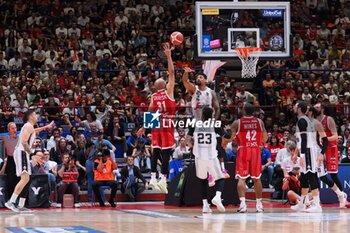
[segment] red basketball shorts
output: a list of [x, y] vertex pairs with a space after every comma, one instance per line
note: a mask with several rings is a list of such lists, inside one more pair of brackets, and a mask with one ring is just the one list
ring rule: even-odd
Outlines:
[[331, 146], [333, 147], [328, 147], [325, 154], [326, 156], [326, 164], [327, 172], [330, 173], [338, 173], [338, 150], [337, 146]]
[[261, 175], [262, 171], [262, 167], [261, 150], [259, 147], [241, 147], [238, 149], [238, 153], [236, 161], [236, 178], [245, 179], [249, 177], [259, 179]]
[[174, 148], [175, 145], [174, 128], [172, 127], [168, 128], [151, 129], [152, 139], [152, 146], [153, 148], [168, 149]]

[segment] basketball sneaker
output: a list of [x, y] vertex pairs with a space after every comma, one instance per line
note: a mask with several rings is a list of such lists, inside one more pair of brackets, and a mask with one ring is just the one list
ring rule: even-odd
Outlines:
[[306, 207], [304, 203], [300, 201], [298, 201], [296, 205], [292, 206], [291, 207], [292, 210], [299, 212], [305, 211]]
[[19, 213], [19, 212], [18, 208], [13, 204], [15, 203], [13, 203], [9, 201], [5, 203], [5, 207], [13, 211], [14, 212]]
[[223, 172], [224, 178], [225, 179], [229, 179], [230, 177], [230, 176], [225, 168], [222, 172]]
[[321, 213], [322, 211], [322, 207], [318, 204], [317, 204], [314, 202], [313, 202], [310, 207], [310, 208], [304, 210], [304, 212], [313, 213]]
[[20, 207], [16, 208], [18, 209], [20, 213], [33, 213], [34, 211], [25, 207]]
[[212, 175], [209, 175], [208, 178], [208, 186], [210, 187], [214, 187], [215, 185], [215, 181]]
[[246, 204], [241, 202], [240, 205], [239, 209], [236, 211], [239, 213], [246, 213], [247, 212], [247, 208]]
[[257, 203], [256, 206], [256, 211], [257, 213], [261, 213], [264, 212], [263, 206], [261, 202], [259, 203]]
[[339, 207], [342, 208], [346, 208], [347, 202], [347, 194], [344, 192], [342, 192], [342, 195], [338, 197], [339, 199]]
[[211, 200], [211, 201], [213, 205], [215, 205], [220, 212], [225, 212], [225, 207], [223, 206], [221, 198], [217, 195]]
[[149, 185], [151, 188], [152, 189], [156, 191], [160, 191], [160, 188], [158, 187], [158, 183], [156, 179], [154, 177], [153, 179], [151, 178]]
[[157, 185], [160, 190], [161, 191], [165, 193], [166, 195], [168, 192], [167, 188], [167, 184], [166, 180], [161, 179], [157, 184]]
[[210, 205], [203, 205], [202, 212], [203, 213], [212, 213], [212, 210], [210, 209]]

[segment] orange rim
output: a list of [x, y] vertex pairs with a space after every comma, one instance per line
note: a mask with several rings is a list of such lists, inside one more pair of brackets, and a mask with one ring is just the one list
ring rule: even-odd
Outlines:
[[249, 57], [250, 53], [255, 52], [259, 52], [263, 49], [255, 47], [254, 47], [248, 47], [244, 48], [236, 48], [235, 50], [241, 57], [245, 58]]

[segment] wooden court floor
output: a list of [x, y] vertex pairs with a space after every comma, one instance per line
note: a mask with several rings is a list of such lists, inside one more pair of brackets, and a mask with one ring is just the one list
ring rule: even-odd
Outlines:
[[[207, 214], [203, 215], [200, 208], [189, 208], [167, 207], [160, 203], [153, 203], [131, 204], [125, 203], [119, 204], [117, 208], [113, 209], [112, 208], [102, 209], [89, 207], [77, 209], [49, 209], [37, 210], [31, 214], [15, 214], [7, 210], [0, 209], [0, 232], [11, 232], [20, 233], [24, 232], [39, 233], [48, 232], [56, 233], [63, 232], [67, 233], [72, 232], [98, 233], [103, 232], [112, 232], [165, 233], [172, 232], [176, 233], [209, 232], [213, 233], [224, 232], [266, 232], [270, 233], [275, 232], [311, 233], [326, 232], [350, 232], [350, 209], [339, 209], [335, 207], [323, 207], [323, 213], [318, 214], [298, 213], [290, 211], [289, 206], [285, 206], [278, 204], [264, 203], [265, 208], [265, 212], [260, 214], [255, 213], [254, 202], [248, 204], [251, 209], [245, 214], [240, 214], [236, 213], [237, 207], [228, 207], [226, 213], [218, 213], [215, 209], [212, 214]], [[85, 230], [79, 229], [79, 227], [85, 227]]]

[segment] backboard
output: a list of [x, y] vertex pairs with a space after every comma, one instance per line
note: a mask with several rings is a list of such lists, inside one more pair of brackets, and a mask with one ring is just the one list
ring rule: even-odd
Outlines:
[[261, 59], [271, 59], [275, 58], [284, 59], [291, 57], [290, 24], [290, 2], [219, 2], [204, 2], [196, 1], [196, 30], [195, 51], [198, 58], [203, 59], [209, 59], [224, 60], [231, 59], [238, 56], [234, 48], [251, 47], [259, 47], [263, 50], [259, 54]]

